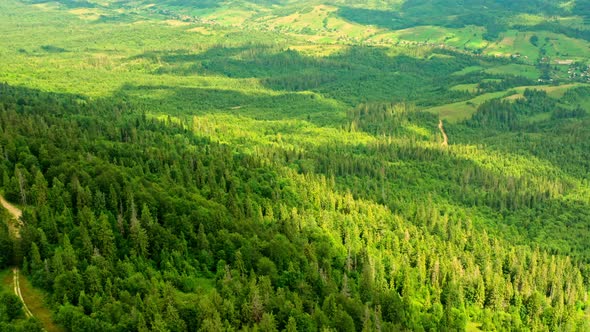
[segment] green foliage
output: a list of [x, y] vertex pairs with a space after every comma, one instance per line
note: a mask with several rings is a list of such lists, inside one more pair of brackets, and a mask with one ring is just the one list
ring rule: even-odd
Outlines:
[[0, 294], [0, 320], [4, 322], [10, 322], [24, 315], [23, 307], [22, 303], [19, 298], [19, 297], [12, 293], [5, 292], [5, 293]]
[[[464, 307], [519, 310], [515, 295], [527, 299], [534, 289], [549, 289], [553, 283], [573, 290], [567, 298], [561, 293], [548, 293], [541, 298], [544, 306], [554, 302], [571, 309], [582, 299], [585, 287], [581, 271], [567, 259], [540, 253], [525, 246], [513, 249], [475, 229], [460, 210], [448, 207], [442, 215], [436, 209], [440, 202], [416, 200], [411, 206], [400, 200], [405, 195], [421, 196], [418, 190], [430, 191], [428, 184], [399, 183], [393, 192], [390, 179], [412, 179], [403, 173], [434, 159], [436, 164], [455, 163], [455, 170], [444, 177], [464, 177], [466, 169], [441, 151], [419, 147], [430, 142], [436, 134], [419, 126], [433, 127], [433, 116], [395, 105], [363, 105], [350, 114], [355, 128], [386, 137], [379, 145], [363, 147], [319, 147], [298, 158], [294, 152], [262, 148], [255, 155], [197, 136], [187, 130], [191, 125], [151, 119], [135, 114], [113, 115], [107, 110], [122, 107], [114, 103], [99, 109], [89, 103], [79, 103], [79, 110], [56, 109], [55, 113], [46, 113], [31, 92], [3, 86], [2, 120], [6, 142], [23, 139], [34, 153], [11, 160], [7, 172], [33, 156], [36, 161], [27, 172], [25, 192], [48, 185], [47, 196], [24, 217], [23, 244], [35, 284], [51, 292], [59, 323], [68, 329], [106, 329], [143, 325], [149, 329], [211, 329], [220, 323], [235, 327], [252, 326], [271, 331], [290, 325], [353, 330], [375, 322], [364, 317], [407, 328], [461, 329], [468, 322]], [[481, 170], [472, 171], [471, 185], [445, 191], [457, 202], [475, 200], [495, 209], [515, 198], [494, 201], [491, 196], [466, 196], [470, 187], [480, 182], [490, 193], [502, 193]], [[76, 140], [51, 135], [51, 131], [31, 133], [25, 123], [31, 116], [53, 127], [71, 128], [58, 135], [72, 135]], [[217, 281], [213, 292], [186, 285], [186, 279], [204, 275]], [[289, 166], [299, 158], [314, 160], [316, 172], [332, 175], [294, 172]], [[524, 324], [548, 323], [540, 310], [527, 309]], [[409, 165], [391, 170], [378, 160], [395, 151], [395, 158]], [[207, 302], [198, 309], [184, 304], [182, 297], [195, 295]], [[90, 123], [81, 115], [93, 106], [96, 121]], [[354, 178], [370, 185], [367, 189], [347, 186]], [[519, 189], [517, 201], [538, 206]], [[522, 209], [514, 203], [507, 204], [509, 215], [518, 215]], [[406, 143], [386, 143], [397, 137], [413, 137]], [[492, 326], [515, 326], [513, 321], [500, 320]], [[531, 103], [545, 94], [526, 92]], [[34, 107], [19, 108], [17, 95]], [[339, 193], [342, 186], [354, 189], [354, 195]], [[47, 212], [56, 222], [56, 226], [43, 221]], [[68, 97], [42, 94], [44, 99], [59, 99]], [[493, 176], [503, 186], [511, 180]], [[113, 318], [94, 320], [94, 313]], [[189, 318], [195, 314], [202, 319], [195, 323]], [[123, 320], [122, 312], [136, 312]], [[83, 151], [91, 157], [76, 158]], [[552, 198], [536, 197], [542, 202]]]
[[[10, 234], [7, 226], [7, 222], [4, 222], [0, 227], [0, 268], [7, 268], [11, 264], [14, 257], [14, 251], [15, 245], [13, 240]], [[7, 213], [3, 213], [2, 220], [6, 221], [11, 220]]]
[[[0, 182], [5, 198], [25, 206], [17, 251], [6, 227], [0, 229], [0, 265], [23, 261], [23, 272], [44, 292], [57, 322], [69, 331], [201, 331], [242, 330], [284, 331], [461, 330], [475, 326], [487, 330], [555, 330], [583, 328], [587, 325], [590, 251], [590, 224], [588, 86], [569, 89], [561, 97], [524, 87], [536, 84], [522, 71], [533, 68], [517, 59], [498, 59], [430, 46], [373, 47], [342, 38], [346, 46], [306, 40], [323, 35], [306, 26], [304, 37], [272, 32], [263, 8], [280, 18], [322, 11], [311, 2], [265, 1], [232, 2], [238, 13], [246, 7], [256, 30], [207, 22], [206, 16], [229, 12], [226, 1], [163, 1], [156, 4], [108, 2], [112, 9], [98, 2], [61, 1], [55, 10], [50, 2], [34, 7], [12, 2], [0, 5], [20, 15], [5, 15], [0, 25], [6, 32], [6, 65], [0, 73], [9, 83], [0, 84]], [[398, 4], [398, 12], [391, 11], [392, 1], [362, 4], [341, 0], [322, 17], [323, 30], [342, 18], [392, 29], [428, 24], [457, 29], [474, 24], [486, 27], [485, 37], [495, 41], [509, 26], [505, 12], [565, 15], [564, 9], [551, 1], [495, 1], [483, 12], [480, 1], [467, 1], [462, 9], [457, 2], [417, 1]], [[473, 118], [451, 125], [420, 109], [478, 100]], [[0, 330], [39, 330], [38, 322], [23, 319], [17, 305], [5, 307]], [[63, 15], [63, 8], [99, 11], [98, 20]], [[51, 38], [33, 34], [39, 22], [56, 32]], [[504, 99], [509, 88], [522, 92], [522, 99]], [[17, 16], [27, 23], [20, 29], [7, 29]], [[83, 27], [75, 38], [64, 32], [72, 27]], [[452, 87], [469, 84], [476, 89], [460, 92]], [[449, 145], [442, 146], [442, 129], [449, 135]], [[431, 20], [433, 10], [441, 13]]]

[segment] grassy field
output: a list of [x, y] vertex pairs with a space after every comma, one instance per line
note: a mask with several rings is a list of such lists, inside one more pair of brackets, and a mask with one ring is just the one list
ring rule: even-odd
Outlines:
[[584, 86], [588, 86], [587, 84], [577, 83], [571, 83], [573, 84], [556, 85], [558, 86], [550, 85], [528, 86], [518, 87], [513, 90], [518, 91], [516, 92], [523, 93], [527, 89], [532, 89], [545, 91], [550, 97], [557, 98], [561, 98], [565, 94], [567, 90], [577, 87]]
[[[544, 55], [553, 58], [576, 59], [586, 59], [590, 51], [590, 43], [586, 41], [569, 37], [551, 32], [541, 31], [537, 31], [523, 32], [515, 30], [509, 30], [503, 33], [499, 41], [489, 44], [485, 50], [486, 54], [507, 56], [512, 55], [519, 54], [527, 61], [532, 63], [540, 57], [541, 50], [544, 50]], [[533, 36], [537, 37], [538, 41], [536, 46], [530, 41]]]
[[536, 90], [541, 90], [546, 92], [550, 97], [558, 99], [562, 97], [569, 90], [573, 88], [584, 86], [588, 86], [587, 84], [579, 83], [571, 83], [573, 84], [555, 85], [543, 85], [525, 86], [517, 87], [510, 90], [517, 92], [517, 93], [509, 96], [504, 99], [513, 100], [521, 98], [524, 98], [523, 94], [525, 90], [529, 89]]
[[13, 285], [13, 274], [11, 269], [8, 269], [0, 271], [1, 289], [4, 292], [8, 292], [12, 293], [14, 290]]
[[455, 76], [459, 76], [466, 75], [472, 73], [483, 71], [485, 68], [482, 66], [468, 66], [459, 71], [454, 72], [453, 75]]
[[532, 62], [539, 56], [539, 48], [535, 46], [529, 41], [533, 33], [511, 30], [504, 33], [500, 40], [489, 45], [485, 50], [486, 54], [508, 56], [518, 54]]
[[33, 314], [35, 318], [39, 319], [45, 328], [49, 332], [59, 332], [64, 331], [62, 328], [54, 324], [53, 321], [51, 312], [44, 303], [45, 301], [45, 295], [40, 291], [34, 288], [31, 284], [28, 279], [24, 277], [21, 272], [19, 275], [20, 280], [19, 281], [22, 295], [26, 302], [28, 307]]
[[486, 101], [493, 99], [502, 97], [507, 95], [508, 91], [499, 91], [501, 92], [486, 93], [471, 99], [467, 101], [463, 101], [426, 109], [427, 112], [433, 113], [439, 115], [440, 118], [450, 122], [458, 122], [470, 118], [477, 109], [477, 107]]
[[[68, 9], [73, 19], [94, 23], [101, 23], [108, 19], [115, 23], [123, 18], [129, 22], [150, 21], [158, 18], [164, 23], [175, 27], [192, 26], [196, 23], [185, 18], [198, 17], [200, 24], [217, 29], [238, 28], [245, 31], [279, 31], [283, 34], [310, 42], [325, 44], [337, 44], [366, 43], [380, 45], [388, 45], [399, 42], [441, 44], [461, 50], [474, 51], [482, 51], [486, 54], [507, 56], [517, 54], [527, 57], [531, 64], [538, 58], [542, 48], [548, 56], [558, 57], [586, 58], [590, 45], [587, 41], [545, 31], [519, 31], [514, 28], [519, 25], [531, 27], [549, 21], [568, 27], [578, 28], [583, 27], [583, 20], [577, 16], [546, 16], [524, 12], [507, 13], [503, 19], [507, 24], [506, 29], [494, 40], [485, 40], [486, 27], [475, 25], [484, 22], [472, 22], [461, 27], [452, 27], [441, 23], [452, 21], [454, 17], [451, 13], [445, 17], [446, 7], [431, 8], [441, 15], [433, 20], [410, 11], [405, 14], [410, 15], [412, 23], [407, 23], [397, 30], [378, 20], [372, 23], [354, 20], [341, 14], [342, 8], [353, 8], [360, 7], [373, 10], [376, 16], [394, 8], [402, 12], [413, 6], [402, 1], [365, 1], [361, 4], [352, 4], [348, 1], [334, 1], [327, 5], [314, 0], [296, 2], [281, 2], [272, 7], [265, 6], [259, 2], [251, 1], [242, 1], [234, 3], [219, 3], [215, 5], [183, 6], [176, 1], [166, 1], [156, 4], [147, 4], [137, 5], [133, 10], [116, 2], [105, 3], [91, 0], [88, 7]], [[38, 10], [50, 13], [58, 8], [57, 4], [49, 2], [35, 5]], [[529, 40], [535, 34], [540, 40], [539, 45], [533, 45]], [[425, 11], [427, 5], [417, 13]]]
[[[529, 89], [545, 91], [551, 97], [556, 99], [560, 98], [570, 89], [582, 86], [589, 86], [581, 83], [571, 83], [573, 84], [557, 85], [559, 86], [547, 85], [521, 86], [504, 91], [483, 94], [469, 100], [465, 101], [448, 104], [426, 109], [426, 111], [439, 115], [440, 118], [451, 122], [458, 122], [470, 118], [473, 113], [477, 110], [477, 107], [486, 101], [497, 98], [503, 98], [507, 100], [515, 100], [520, 98], [524, 98], [523, 94], [525, 90]], [[452, 87], [453, 90], [474, 92], [477, 84], [463, 84]], [[543, 114], [532, 121], [537, 121], [546, 120], [548, 114]], [[588, 105], [590, 105], [590, 98], [588, 98]]]
[[476, 83], [469, 83], [467, 84], [462, 84], [456, 85], [452, 87], [451, 88], [452, 91], [466, 91], [472, 93], [478, 92], [477, 91], [478, 84]]
[[539, 70], [533, 66], [520, 64], [509, 64], [507, 65], [503, 65], [490, 68], [485, 70], [485, 72], [490, 74], [497, 75], [507, 75], [522, 76], [531, 79], [535, 80], [539, 78], [541, 74]]

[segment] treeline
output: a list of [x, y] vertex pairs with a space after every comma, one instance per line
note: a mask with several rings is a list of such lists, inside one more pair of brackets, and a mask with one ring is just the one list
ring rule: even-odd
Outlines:
[[504, 91], [514, 87], [534, 85], [538, 83], [527, 78], [520, 76], [514, 76], [510, 77], [506, 77], [502, 79], [494, 79], [486, 80], [479, 82], [477, 86], [478, 92], [484, 93], [491, 92]]
[[520, 31], [546, 31], [564, 35], [571, 38], [580, 39], [590, 41], [590, 30], [585, 29], [581, 29], [568, 26], [554, 22], [545, 22], [534, 25], [517, 25], [513, 27]]
[[528, 89], [523, 92], [523, 97], [514, 101], [498, 99], [494, 99], [486, 102], [479, 106], [474, 116], [465, 123], [472, 127], [484, 127], [498, 129], [514, 130], [516, 128], [529, 125], [527, 118], [531, 116], [543, 113], [549, 113], [554, 119], [574, 117], [583, 117], [587, 113], [579, 106], [571, 109], [558, 105], [557, 100], [549, 97], [545, 91]]
[[542, 161], [548, 161], [568, 174], [583, 181], [588, 181], [590, 173], [590, 161], [583, 156], [590, 152], [590, 132], [588, 110], [582, 106], [588, 95], [589, 88], [585, 87], [577, 87], [566, 91], [562, 97], [558, 99], [549, 98], [545, 92], [539, 91], [535, 92], [525, 91], [526, 96], [514, 102], [496, 100], [482, 105], [482, 109], [475, 114], [471, 120], [466, 121], [467, 126], [450, 126], [451, 135], [457, 138], [458, 142], [466, 144], [486, 144], [495, 149], [507, 152], [516, 152], [526, 157], [530, 156], [535, 157]]
[[436, 115], [424, 112], [418, 112], [413, 105], [401, 103], [363, 103], [348, 111], [348, 118], [350, 122], [349, 131], [361, 130], [370, 133], [374, 135], [396, 137], [411, 137], [416, 135], [422, 139], [428, 135], [424, 133], [420, 134], [407, 129], [410, 124], [418, 124], [434, 128], [438, 121]]
[[409, 56], [404, 54], [393, 56], [385, 48], [353, 46], [343, 51], [327, 56], [306, 56], [299, 52], [276, 45], [272, 46], [252, 44], [238, 47], [217, 46], [198, 54], [181, 52], [164, 55], [146, 53], [140, 57], [157, 64], [156, 74], [192, 75], [196, 74], [211, 75], [221, 75], [232, 78], [256, 78], [267, 88], [282, 91], [312, 91], [343, 102], [352, 106], [370, 100], [394, 100], [400, 102], [413, 99], [419, 105], [430, 105], [434, 102], [438, 103], [451, 102], [467, 98], [466, 92], [447, 90], [454, 84], [460, 84], [464, 78], [452, 76], [452, 73], [471, 65], [476, 65], [477, 61], [464, 55], [441, 51], [435, 52], [453, 56], [444, 58], [435, 56], [426, 59]]

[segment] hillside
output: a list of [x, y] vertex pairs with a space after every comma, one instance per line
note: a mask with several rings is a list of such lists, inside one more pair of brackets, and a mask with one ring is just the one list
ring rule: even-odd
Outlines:
[[[0, 2], [0, 187], [4, 198], [23, 209], [20, 238], [12, 237], [6, 222], [0, 229], [0, 268], [19, 267], [22, 275], [45, 299], [43, 309], [53, 311], [53, 323], [68, 331], [407, 331], [590, 331], [590, 95], [588, 5], [583, 1], [454, 1], [250, 0], [218, 1], [8, 0]], [[6, 304], [0, 306], [0, 330], [37, 331], [41, 326]]]

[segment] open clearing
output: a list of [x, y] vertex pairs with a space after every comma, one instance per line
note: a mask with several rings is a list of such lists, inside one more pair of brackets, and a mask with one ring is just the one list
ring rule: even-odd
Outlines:
[[486, 73], [496, 75], [507, 75], [522, 76], [534, 80], [539, 78], [541, 74], [539, 70], [534, 67], [529, 65], [515, 64], [509, 64], [501, 66], [493, 67], [485, 70]]
[[545, 91], [550, 97], [555, 98], [561, 98], [569, 90], [573, 88], [584, 86], [590, 86], [582, 83], [570, 83], [572, 84], [558, 85], [547, 85], [529, 86], [525, 86], [519, 87], [512, 89], [518, 93], [505, 98], [510, 100], [514, 99], [523, 98], [524, 96], [523, 94], [526, 89], [539, 90]]
[[478, 92], [477, 91], [478, 83], [475, 83], [471, 84], [461, 84], [451, 87], [450, 90], [455, 91], [466, 91], [472, 93]]
[[[577, 87], [590, 85], [579, 83], [574, 83], [557, 86], [551, 85], [524, 86], [513, 88], [508, 90], [483, 94], [469, 100], [448, 104], [426, 109], [427, 112], [438, 114], [440, 118], [452, 122], [458, 122], [470, 118], [481, 104], [489, 100], [497, 98], [503, 98], [507, 100], [515, 100], [521, 98], [525, 98], [523, 94], [525, 90], [529, 89], [546, 91], [549, 96], [555, 98], [560, 98], [570, 89]], [[466, 84], [453, 87], [452, 90], [467, 90], [470, 88], [475, 89], [474, 85]]]
[[477, 109], [477, 107], [486, 101], [504, 96], [508, 93], [505, 91], [500, 91], [481, 95], [466, 101], [464, 101], [448, 104], [426, 109], [427, 112], [438, 114], [441, 119], [446, 120], [453, 123], [468, 119], [474, 114]]

